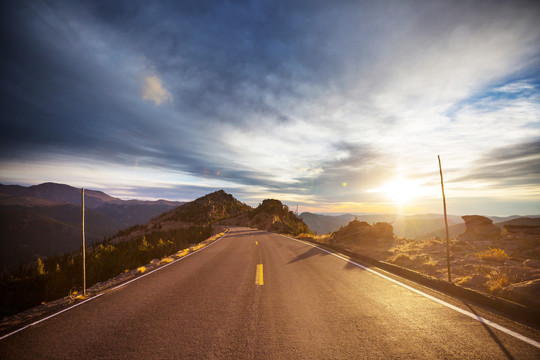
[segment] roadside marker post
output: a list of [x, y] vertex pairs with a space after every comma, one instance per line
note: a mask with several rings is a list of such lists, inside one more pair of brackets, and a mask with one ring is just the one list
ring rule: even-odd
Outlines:
[[441, 162], [440, 157], [438, 154], [438, 158], [440, 173], [441, 183], [442, 195], [443, 199], [444, 215], [446, 234], [446, 250], [447, 260], [448, 278], [448, 282], [452, 283], [451, 278], [450, 260], [449, 249], [449, 233], [447, 217], [446, 203], [444, 189], [443, 176]]
[[85, 258], [85, 214], [84, 193], [84, 188], [82, 188], [82, 193], [81, 191], [82, 197], [82, 251], [83, 273], [83, 296], [86, 296], [86, 279]]

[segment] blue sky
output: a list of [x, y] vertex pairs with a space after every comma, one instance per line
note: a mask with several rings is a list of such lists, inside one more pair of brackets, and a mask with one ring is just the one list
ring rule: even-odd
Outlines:
[[456, 214], [540, 214], [540, 6], [524, 1], [372, 1], [168, 1], [6, 1], [2, 2], [0, 157], [0, 183], [29, 185], [51, 181], [100, 190], [122, 198], [189, 200], [222, 188], [253, 206], [267, 198], [277, 198], [288, 204], [300, 204], [300, 211], [325, 212], [386, 212], [421, 213], [442, 211], [437, 156], [442, 157], [449, 212]]

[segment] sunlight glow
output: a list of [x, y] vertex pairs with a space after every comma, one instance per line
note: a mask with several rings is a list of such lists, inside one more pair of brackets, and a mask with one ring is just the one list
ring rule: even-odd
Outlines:
[[379, 192], [384, 194], [390, 201], [401, 204], [405, 203], [415, 198], [420, 197], [423, 193], [422, 189], [419, 185], [414, 182], [400, 178], [398, 179], [387, 183], [380, 188], [370, 191], [373, 192]]

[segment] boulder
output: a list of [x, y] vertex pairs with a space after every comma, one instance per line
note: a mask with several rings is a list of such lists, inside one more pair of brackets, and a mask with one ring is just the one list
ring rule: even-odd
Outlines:
[[540, 269], [540, 260], [536, 259], [528, 259], [524, 261], [523, 264], [525, 266], [537, 269]]
[[394, 234], [392, 225], [388, 223], [382, 222], [377, 223], [372, 226], [369, 223], [355, 219], [345, 226], [333, 233], [333, 236], [336, 242], [344, 243], [348, 243], [360, 245], [372, 244], [373, 245], [385, 245], [390, 244], [393, 240]]
[[458, 282], [458, 285], [463, 286], [475, 288], [477, 288], [481, 287], [485, 285], [489, 279], [488, 275], [482, 274], [475, 274], [470, 277], [471, 278], [467, 277]]
[[493, 225], [492, 220], [486, 217], [477, 215], [471, 215], [467, 216], [462, 217], [465, 223], [466, 229], [464, 233], [458, 236], [458, 240], [463, 241], [473, 242], [482, 241], [491, 241], [496, 239], [501, 235], [501, 230], [497, 226]]

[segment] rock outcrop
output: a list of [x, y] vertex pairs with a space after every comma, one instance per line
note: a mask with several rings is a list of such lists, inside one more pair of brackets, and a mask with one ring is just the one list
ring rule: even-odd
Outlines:
[[282, 204], [281, 201], [273, 199], [265, 199], [258, 207], [237, 217], [231, 218], [221, 222], [221, 224], [232, 226], [239, 226], [254, 227], [261, 230], [265, 230], [273, 232], [296, 235], [303, 233], [309, 233], [309, 229], [307, 225], [291, 211], [287, 206]]
[[333, 233], [333, 238], [335, 242], [361, 245], [372, 244], [391, 243], [394, 237], [393, 228], [391, 224], [384, 222], [375, 223], [373, 226], [366, 222], [355, 219], [345, 226]]
[[483, 241], [491, 241], [496, 239], [500, 236], [501, 232], [500, 228], [494, 225], [492, 220], [486, 217], [477, 215], [470, 215], [466, 216], [461, 216], [465, 223], [466, 229], [464, 233], [458, 236], [458, 240], [470, 242]]

